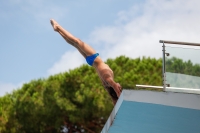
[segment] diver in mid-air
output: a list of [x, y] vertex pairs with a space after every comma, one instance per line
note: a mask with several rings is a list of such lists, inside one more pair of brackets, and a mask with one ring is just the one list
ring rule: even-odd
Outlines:
[[122, 89], [119, 83], [116, 83], [114, 80], [114, 76], [113, 72], [109, 66], [103, 62], [99, 55], [99, 53], [95, 53], [97, 52], [90, 46], [84, 42], [77, 38], [67, 31], [54, 20], [52, 18], [50, 21], [52, 25], [54, 30], [60, 34], [66, 41], [77, 49], [84, 57], [89, 65], [94, 67], [96, 70], [100, 79], [101, 79], [102, 83], [104, 87], [107, 91], [111, 97], [114, 105], [115, 105], [121, 93]]

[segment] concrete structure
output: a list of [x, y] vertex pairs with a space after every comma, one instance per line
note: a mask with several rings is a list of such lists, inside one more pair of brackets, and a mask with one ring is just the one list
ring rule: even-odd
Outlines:
[[169, 92], [161, 92], [138, 90], [123, 90], [123, 91], [109, 118], [108, 119], [101, 133], [200, 133], [200, 95], [196, 94], [192, 94]]

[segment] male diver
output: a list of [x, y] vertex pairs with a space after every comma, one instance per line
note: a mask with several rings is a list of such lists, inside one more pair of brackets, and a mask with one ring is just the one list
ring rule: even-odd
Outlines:
[[84, 42], [77, 38], [67, 31], [54, 20], [52, 19], [50, 20], [52, 27], [53, 25], [53, 29], [57, 32], [70, 44], [76, 48], [83, 56], [86, 60], [89, 65], [94, 67], [104, 87], [107, 91], [111, 97], [114, 105], [115, 105], [121, 93], [122, 89], [119, 83], [116, 83], [114, 80], [114, 76], [113, 72], [109, 66], [103, 62], [98, 53], [90, 46]]

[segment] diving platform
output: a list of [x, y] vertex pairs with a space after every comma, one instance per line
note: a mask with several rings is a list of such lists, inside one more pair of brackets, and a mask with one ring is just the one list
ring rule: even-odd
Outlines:
[[139, 90], [123, 90], [118, 101], [115, 106], [103, 129], [102, 129], [101, 133], [146, 133], [150, 132], [157, 133], [199, 133], [200, 129], [199, 122], [200, 124], [200, 95], [196, 94], [179, 93], [171, 92], [162, 92]]

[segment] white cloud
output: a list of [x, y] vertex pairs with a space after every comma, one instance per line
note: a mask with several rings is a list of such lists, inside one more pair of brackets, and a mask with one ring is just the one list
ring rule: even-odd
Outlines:
[[[87, 41], [98, 52], [99, 52], [104, 61], [108, 58], [115, 58], [116, 56], [125, 55], [134, 58], [138, 57], [147, 56], [158, 58], [162, 57], [162, 44], [158, 41], [163, 39], [166, 40], [182, 41], [195, 42], [200, 42], [199, 33], [200, 35], [200, 15], [200, 8], [198, 8], [200, 1], [186, 1], [178, 0], [174, 1], [168, 0], [149, 0], [142, 4], [134, 5], [131, 9], [118, 12], [118, 18], [112, 26], [102, 26], [98, 27], [91, 33], [89, 38]], [[65, 53], [59, 61], [55, 63], [53, 67], [48, 70], [48, 74], [53, 74], [65, 71], [77, 67], [81, 64], [85, 62], [84, 60], [77, 51], [70, 51]]]
[[62, 72], [68, 71], [70, 69], [75, 69], [73, 68], [78, 67], [82, 64], [86, 62], [85, 61], [84, 57], [82, 57], [82, 55], [77, 51], [67, 51], [61, 58], [61, 59], [54, 64], [48, 71], [47, 70], [49, 76], [50, 75], [56, 74]]
[[138, 5], [134, 5], [131, 9], [118, 12], [118, 19], [116, 20], [114, 25], [96, 28], [91, 34], [89, 40], [89, 44], [94, 44], [101, 47], [100, 52], [104, 60], [111, 57], [114, 58], [117, 56], [124, 55], [134, 58], [137, 57], [146, 56], [155, 57], [157, 58], [162, 57], [162, 44], [159, 43], [159, 40], [170, 40], [179, 41], [196, 42], [200, 42], [199, 33], [200, 35], [200, 8], [197, 6], [200, 5], [200, 1], [196, 0], [192, 1], [186, 1], [178, 0], [174, 1], [168, 0], [149, 0], [142, 4]]
[[6, 94], [7, 93], [12, 92], [12, 91], [16, 86], [10, 83], [0, 83], [0, 96], [2, 96]]
[[[55, 63], [50, 69], [49, 68], [47, 72], [49, 77], [49, 75], [51, 75], [56, 74], [62, 72], [68, 71], [70, 69], [75, 69], [73, 68], [78, 67], [84, 63], [85, 63], [85, 60], [83, 56], [82, 58], [82, 55], [77, 51], [67, 51], [60, 59], [60, 60]], [[10, 93], [15, 89], [21, 88], [24, 83], [25, 83], [24, 81], [17, 84], [9, 83], [5, 83], [0, 81], [0, 96], [2, 96], [6, 94], [6, 93]]]
[[22, 86], [25, 82], [21, 82], [17, 84], [9, 83], [0, 82], [0, 96], [4, 96], [6, 93], [10, 93], [15, 89], [21, 88]]

